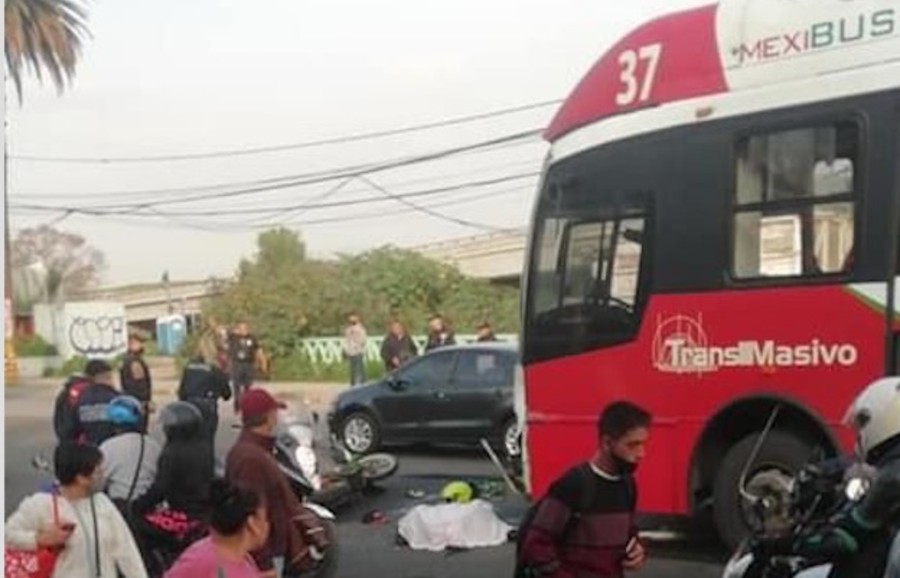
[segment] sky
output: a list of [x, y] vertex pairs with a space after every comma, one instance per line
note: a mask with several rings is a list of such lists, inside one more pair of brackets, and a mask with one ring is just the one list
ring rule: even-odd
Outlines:
[[[289, 0], [99, 0], [89, 2], [91, 38], [86, 41], [73, 85], [63, 93], [27, 79], [22, 106], [8, 88], [9, 187], [12, 231], [45, 223], [80, 234], [107, 256], [103, 285], [158, 281], [166, 270], [173, 281], [232, 275], [240, 259], [254, 255], [256, 235], [267, 227], [285, 225], [300, 232], [312, 256], [326, 258], [389, 244], [409, 247], [526, 226], [547, 144], [536, 138], [368, 174], [368, 180], [347, 178], [271, 190], [271, 180], [388, 162], [469, 145], [545, 127], [558, 105], [391, 137], [251, 154], [159, 162], [34, 162], [18, 157], [115, 159], [186, 155], [293, 144], [430, 123], [564, 98], [603, 52], [635, 26], [667, 12], [709, 3], [703, 0], [644, 0], [617, 4], [603, 0], [462, 0], [452, 3], [399, 0], [331, 0], [324, 2]], [[91, 208], [100, 215], [72, 214], [67, 208]], [[389, 196], [415, 194], [401, 201]]]

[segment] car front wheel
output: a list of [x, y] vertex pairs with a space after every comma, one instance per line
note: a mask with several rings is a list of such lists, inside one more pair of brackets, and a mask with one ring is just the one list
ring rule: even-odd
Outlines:
[[343, 420], [341, 428], [341, 441], [348, 450], [356, 454], [366, 454], [375, 451], [378, 447], [380, 443], [380, 434], [378, 425], [372, 416], [366, 413], [361, 412], [357, 412], [350, 415]]
[[503, 450], [507, 457], [511, 459], [515, 459], [519, 457], [521, 453], [521, 432], [516, 419], [509, 419], [504, 425], [502, 432], [502, 444]]

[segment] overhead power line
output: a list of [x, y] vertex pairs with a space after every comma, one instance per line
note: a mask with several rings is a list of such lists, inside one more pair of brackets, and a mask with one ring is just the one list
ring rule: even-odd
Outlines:
[[268, 179], [260, 179], [261, 185], [195, 195], [184, 195], [172, 198], [155, 199], [144, 202], [138, 202], [72, 207], [50, 205], [18, 204], [20, 208], [31, 207], [37, 210], [52, 210], [56, 211], [72, 208], [83, 214], [126, 213], [139, 209], [189, 203], [207, 200], [219, 200], [254, 195], [267, 192], [330, 182], [349, 178], [375, 174], [475, 151], [511, 145], [533, 139], [541, 133], [538, 128], [471, 144], [459, 146], [385, 162], [343, 171], [336, 171], [320, 177], [300, 178], [292, 180], [288, 178]]
[[[149, 207], [132, 207], [128, 209], [67, 206], [53, 206], [29, 204], [11, 204], [10, 208], [16, 210], [43, 213], [49, 212], [53, 213], [66, 212], [77, 214], [98, 216], [115, 215], [158, 217], [210, 216], [261, 214], [294, 211], [300, 209], [311, 210], [352, 206], [384, 202], [385, 198], [366, 198], [314, 203], [307, 202], [281, 207], [226, 209], [216, 209], [189, 211], [163, 211], [153, 208], [152, 213], [142, 213], [141, 210]], [[393, 195], [392, 200], [432, 196], [443, 193], [502, 183], [539, 176], [539, 171], [505, 176], [416, 191]]]
[[[296, 220], [280, 220], [263, 223], [251, 223], [246, 220], [238, 221], [194, 221], [166, 215], [155, 215], [157, 220], [151, 219], [149, 214], [136, 216], [120, 215], [101, 215], [104, 220], [123, 224], [146, 227], [157, 227], [196, 230], [217, 233], [241, 233], [268, 229], [279, 226], [299, 227], [336, 224], [396, 217], [401, 214], [408, 214], [418, 211], [408, 208], [402, 208], [395, 211], [373, 210], [330, 217]], [[532, 184], [468, 195], [463, 197], [429, 203], [425, 207], [430, 208], [464, 204], [499, 198], [516, 193], [535, 191]], [[98, 217], [93, 215], [83, 215], [87, 217]], [[67, 212], [61, 213], [67, 216], [71, 214]]]
[[10, 159], [27, 162], [92, 164], [133, 163], [153, 163], [209, 159], [256, 155], [268, 153], [302, 149], [382, 138], [473, 122], [547, 107], [558, 104], [563, 101], [557, 99], [460, 117], [399, 128], [341, 136], [290, 144], [255, 147], [194, 153], [158, 155], [110, 157], [61, 157], [30, 155], [10, 155]]
[[417, 204], [409, 200], [405, 197], [391, 192], [371, 179], [365, 176], [360, 176], [359, 179], [365, 182], [383, 194], [388, 198], [396, 201], [414, 210], [433, 217], [456, 224], [488, 231], [503, 231], [504, 229], [497, 227], [460, 218], [455, 217], [436, 211], [431, 208]]
[[[399, 158], [326, 169], [304, 173], [230, 182], [179, 187], [97, 192], [43, 193], [24, 193], [12, 191], [11, 198], [18, 201], [41, 201], [76, 200], [80, 202], [89, 199], [107, 200], [113, 199], [118, 201], [136, 199], [140, 201], [173, 195], [178, 196], [190, 193], [197, 193], [217, 191], [224, 192], [230, 189], [243, 188], [272, 183], [283, 183], [310, 178], [333, 177], [338, 180], [349, 171], [355, 171], [379, 167], [385, 163], [416, 158], [410, 154]], [[536, 166], [533, 160], [520, 160], [515, 162], [494, 164], [483, 168], [464, 171], [465, 175], [488, 172], [497, 169], [515, 167]], [[460, 175], [459, 170], [452, 173], [446, 173], [392, 183], [391, 186], [400, 186], [433, 182]], [[473, 150], [459, 155], [476, 154], [529, 144], [528, 139], [492, 148]], [[89, 207], [106, 205], [82, 205]], [[347, 192], [360, 192], [356, 190]]]

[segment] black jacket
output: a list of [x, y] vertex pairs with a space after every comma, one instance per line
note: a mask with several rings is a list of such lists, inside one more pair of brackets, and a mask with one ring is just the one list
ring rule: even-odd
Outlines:
[[77, 375], [69, 378], [64, 384], [55, 401], [53, 418], [54, 430], [59, 441], [78, 441], [83, 433], [78, 418], [78, 403], [80, 395], [91, 383], [89, 379], [83, 376]]
[[92, 383], [83, 390], [77, 402], [77, 423], [75, 430], [83, 433], [88, 443], [98, 446], [104, 441], [116, 435], [116, 429], [112, 423], [107, 420], [106, 411], [110, 401], [120, 394], [113, 388], [107, 385]]
[[216, 401], [220, 398], [228, 401], [231, 397], [231, 390], [229, 384], [228, 376], [219, 368], [205, 363], [199, 360], [193, 360], [185, 367], [178, 391], [179, 400], [186, 401], [202, 399]]
[[414, 357], [418, 354], [418, 350], [413, 340], [407, 334], [399, 338], [391, 333], [384, 338], [381, 349], [381, 356], [388, 370], [397, 368], [391, 363], [394, 358], [399, 359], [399, 364], [402, 365]]
[[156, 478], [148, 491], [135, 502], [135, 508], [138, 513], [146, 513], [165, 500], [171, 509], [183, 512], [193, 519], [204, 520], [208, 514], [209, 506], [210, 488], [214, 474], [214, 459], [203, 436], [197, 436], [186, 440], [172, 440], [165, 445], [158, 461]]
[[[152, 383], [149, 368], [141, 356], [128, 352], [124, 358], [120, 371], [120, 381], [123, 392], [134, 397], [143, 402], [149, 402], [152, 397]], [[134, 365], [140, 366], [143, 374], [143, 378], [136, 378], [134, 374]]]
[[456, 343], [455, 337], [453, 333], [448, 331], [449, 332], [437, 333], [429, 333], [425, 348], [426, 352], [445, 346], [455, 345]]

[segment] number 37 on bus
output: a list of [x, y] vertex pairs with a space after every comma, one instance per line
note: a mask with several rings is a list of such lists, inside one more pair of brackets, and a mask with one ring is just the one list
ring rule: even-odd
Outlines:
[[[542, 494], [552, 480], [595, 447], [594, 418], [605, 404], [622, 398], [639, 403], [655, 415], [648, 457], [639, 469], [640, 509], [645, 513], [682, 515], [710, 512], [723, 539], [733, 543], [745, 533], [746, 505], [738, 490], [743, 473], [750, 493], [782, 493], [795, 469], [814, 455], [852, 452], [852, 435], [841, 425], [844, 412], [857, 391], [881, 375], [897, 372], [900, 328], [895, 314], [900, 209], [900, 0], [724, 0], [714, 5], [663, 17], [638, 28], [601, 57], [564, 103], [545, 132], [550, 147], [531, 226], [523, 296], [524, 437], [526, 477], [532, 494]], [[769, 440], [749, 465], [760, 431], [771, 421]]]

